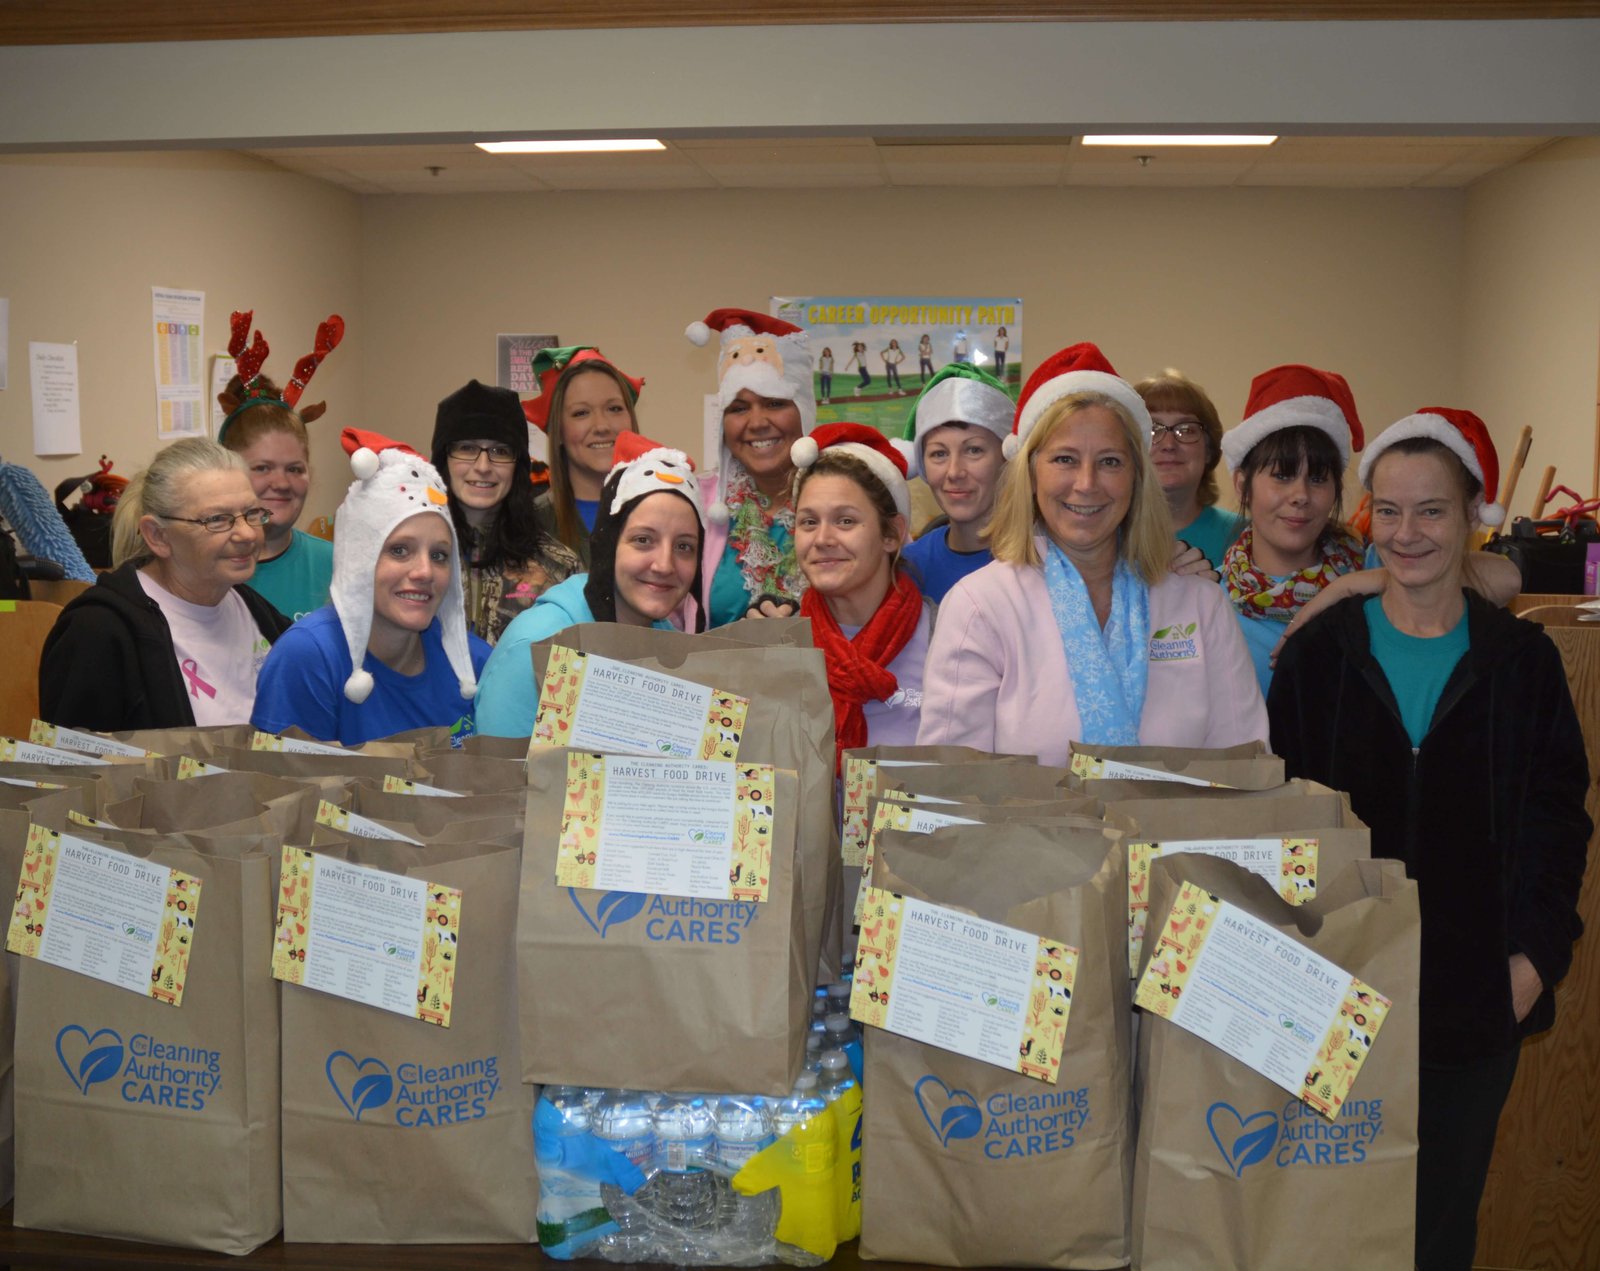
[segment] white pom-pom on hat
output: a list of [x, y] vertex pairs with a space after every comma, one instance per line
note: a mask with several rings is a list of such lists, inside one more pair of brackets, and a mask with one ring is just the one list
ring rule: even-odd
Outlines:
[[802, 436], [792, 443], [790, 451], [790, 461], [797, 468], [808, 469], [815, 464], [819, 456], [820, 452], [817, 442], [811, 436]]
[[712, 334], [711, 329], [705, 322], [697, 320], [689, 324], [685, 329], [685, 336], [689, 341], [697, 346], [704, 346], [708, 344]]
[[476, 695], [478, 688], [477, 682], [474, 678], [462, 676], [457, 680], [461, 696], [467, 700], [472, 700]]
[[352, 473], [358, 479], [364, 481], [369, 480], [379, 472], [380, 462], [377, 452], [364, 446], [351, 453], [350, 460]]
[[707, 511], [707, 518], [709, 523], [719, 526], [726, 526], [731, 518], [731, 512], [726, 502], [719, 498], [710, 507]]
[[353, 703], [361, 704], [369, 697], [375, 685], [374, 677], [363, 668], [358, 668], [346, 681], [344, 687], [344, 696]]
[[1478, 509], [1477, 518], [1479, 523], [1489, 528], [1497, 528], [1506, 522], [1506, 509], [1497, 503], [1490, 502], [1484, 504]]
[[1008, 462], [1014, 460], [1020, 452], [1023, 443], [1020, 437], [1014, 432], [1005, 436], [1002, 440], [1002, 456]]

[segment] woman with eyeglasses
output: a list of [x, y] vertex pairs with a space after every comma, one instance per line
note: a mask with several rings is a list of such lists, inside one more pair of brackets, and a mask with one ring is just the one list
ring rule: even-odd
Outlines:
[[39, 671], [40, 711], [46, 721], [64, 727], [106, 731], [248, 722], [255, 701], [257, 676], [272, 644], [289, 628], [289, 621], [249, 586], [270, 514], [258, 501], [241, 456], [206, 438], [191, 438], [167, 446], [129, 482], [113, 520], [113, 570], [67, 605], [46, 640]]
[[1160, 376], [1144, 379], [1133, 386], [1152, 414], [1151, 462], [1167, 500], [1176, 538], [1200, 551], [1214, 567], [1221, 564], [1224, 553], [1243, 525], [1238, 517], [1217, 506], [1219, 491], [1214, 472], [1222, 456], [1222, 426], [1215, 406], [1203, 388], [1170, 368]]
[[577, 554], [541, 528], [535, 504], [537, 494], [532, 484], [527, 418], [515, 392], [472, 381], [439, 403], [432, 443], [432, 466], [447, 479], [450, 516], [462, 554], [464, 600], [469, 630], [493, 646], [507, 625], [549, 588], [581, 569]]

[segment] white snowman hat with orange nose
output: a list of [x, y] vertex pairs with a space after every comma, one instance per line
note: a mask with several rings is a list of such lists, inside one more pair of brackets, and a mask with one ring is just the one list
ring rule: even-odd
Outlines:
[[346, 427], [341, 436], [355, 478], [336, 514], [331, 598], [345, 634], [353, 669], [343, 688], [345, 697], [353, 703], [365, 702], [374, 687], [374, 678], [363, 666], [371, 634], [376, 564], [388, 537], [402, 522], [420, 513], [438, 514], [450, 531], [451, 567], [446, 593], [437, 610], [444, 650], [465, 699], [474, 697], [477, 686], [468, 644], [458, 545], [449, 511], [446, 485], [435, 468], [410, 447], [373, 432]]
[[703, 527], [705, 520], [705, 509], [691, 459], [683, 451], [665, 446], [631, 430], [619, 435], [614, 445], [614, 462], [605, 484], [617, 477], [617, 483], [611, 499], [610, 513], [615, 516], [634, 500], [653, 493], [677, 493], [690, 502]]

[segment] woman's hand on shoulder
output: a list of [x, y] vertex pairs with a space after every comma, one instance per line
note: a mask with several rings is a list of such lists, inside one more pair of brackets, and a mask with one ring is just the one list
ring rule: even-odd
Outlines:
[[1182, 576], [1189, 575], [1196, 576], [1216, 584], [1221, 576], [1199, 548], [1193, 547], [1180, 539], [1175, 541], [1173, 554], [1169, 568], [1174, 575]]

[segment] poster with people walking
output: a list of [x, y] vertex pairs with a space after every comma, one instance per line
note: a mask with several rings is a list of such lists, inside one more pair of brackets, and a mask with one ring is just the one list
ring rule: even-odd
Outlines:
[[964, 297], [816, 296], [771, 298], [771, 314], [808, 330], [813, 358], [818, 424], [846, 420], [867, 424], [895, 437], [903, 431], [911, 405], [924, 384], [942, 367], [952, 362], [968, 362], [998, 377], [1015, 397], [1021, 384], [1023, 306], [1020, 298]]

